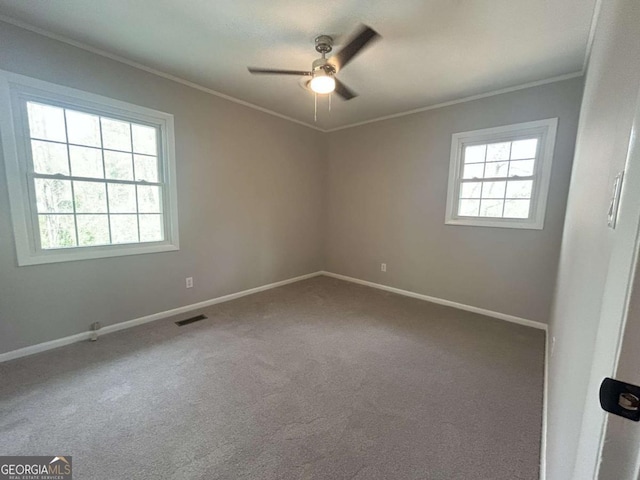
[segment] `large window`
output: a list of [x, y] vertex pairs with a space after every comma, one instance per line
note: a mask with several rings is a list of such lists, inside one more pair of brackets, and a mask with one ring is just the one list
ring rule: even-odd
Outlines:
[[173, 250], [178, 248], [175, 188], [175, 172], [172, 137], [173, 120], [171, 115], [6, 73], [2, 75], [5, 112], [1, 125], [19, 265]]
[[546, 201], [550, 177], [557, 118], [501, 127], [454, 134], [452, 138], [451, 156], [446, 224], [539, 229], [543, 229]]

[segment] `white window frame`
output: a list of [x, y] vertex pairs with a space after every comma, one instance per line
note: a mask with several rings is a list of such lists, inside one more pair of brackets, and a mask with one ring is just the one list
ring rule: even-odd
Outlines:
[[[551, 118], [542, 120], [464, 132], [454, 133], [452, 137], [449, 176], [447, 195], [445, 223], [449, 225], [482, 226], [487, 227], [533, 229], [543, 229], [552, 167], [558, 118]], [[470, 217], [457, 215], [462, 177], [462, 170], [464, 166], [463, 157], [464, 149], [466, 145], [496, 143], [506, 141], [511, 141], [534, 137], [538, 138], [538, 149], [533, 178], [530, 212], [529, 219], [490, 217]]]
[[[176, 165], [173, 115], [109, 98], [0, 70], [0, 131], [3, 147], [4, 160], [18, 266], [162, 252], [179, 250]], [[35, 220], [37, 213], [31, 188], [32, 176], [28, 170], [31, 164], [30, 158], [31, 152], [28, 120], [25, 113], [27, 101], [37, 101], [52, 105], [105, 116], [125, 121], [157, 127], [160, 133], [158, 158], [163, 187], [163, 216], [165, 232], [163, 241], [47, 249], [39, 248], [39, 231]]]

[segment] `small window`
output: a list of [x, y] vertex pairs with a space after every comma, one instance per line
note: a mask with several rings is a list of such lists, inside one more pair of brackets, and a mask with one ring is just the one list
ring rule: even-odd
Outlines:
[[18, 260], [22, 265], [165, 251], [178, 249], [174, 154], [173, 149], [173, 120], [171, 115], [4, 72], [4, 100], [8, 108], [3, 108], [2, 131]]
[[446, 224], [515, 228], [542, 229], [544, 220], [557, 123], [557, 118], [513, 125], [453, 134], [452, 140], [446, 220]]

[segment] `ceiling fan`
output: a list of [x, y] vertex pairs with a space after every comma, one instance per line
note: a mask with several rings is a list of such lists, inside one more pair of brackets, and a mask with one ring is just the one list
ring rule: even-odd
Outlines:
[[346, 45], [336, 54], [327, 59], [326, 55], [333, 50], [333, 38], [328, 35], [320, 35], [315, 38], [315, 49], [323, 56], [313, 61], [311, 71], [289, 70], [247, 67], [252, 74], [269, 74], [302, 76], [311, 77], [307, 86], [317, 94], [327, 94], [334, 91], [345, 100], [350, 100], [358, 95], [334, 76], [343, 68], [371, 42], [381, 36], [376, 31], [367, 26], [363, 25]]

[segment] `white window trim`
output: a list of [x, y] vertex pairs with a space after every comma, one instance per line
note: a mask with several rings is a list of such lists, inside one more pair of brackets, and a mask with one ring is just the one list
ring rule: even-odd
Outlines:
[[[173, 115], [67, 87], [0, 70], [0, 132], [2, 140], [5, 168], [18, 265], [20, 266], [172, 251], [179, 250], [176, 165]], [[26, 156], [31, 151], [26, 137], [25, 122], [20, 104], [25, 98], [44, 101], [59, 106], [97, 112], [130, 121], [135, 121], [159, 127], [161, 134], [162, 172], [165, 185], [163, 200], [163, 214], [165, 225], [165, 240], [160, 242], [149, 242], [130, 244], [78, 247], [48, 250], [36, 249], [37, 232], [32, 220], [35, 214], [32, 200], [29, 195], [29, 179]]]
[[[445, 223], [449, 225], [461, 225], [506, 228], [537, 229], [543, 229], [549, 188], [558, 119], [552, 118], [542, 120], [464, 132], [456, 133], [452, 135], [449, 177], [447, 197]], [[464, 146], [470, 143], [491, 143], [509, 140], [515, 140], [519, 137], [531, 137], [538, 136], [541, 150], [535, 168], [535, 177], [531, 200], [531, 216], [527, 219], [500, 218], [490, 217], [469, 217], [457, 216], [457, 211], [462, 166], [462, 155]]]

